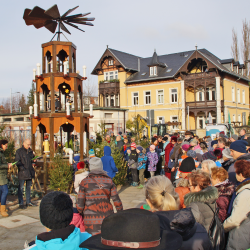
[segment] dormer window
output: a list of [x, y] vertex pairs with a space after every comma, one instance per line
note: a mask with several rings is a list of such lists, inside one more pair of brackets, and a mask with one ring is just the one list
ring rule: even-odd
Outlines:
[[154, 67], [150, 67], [150, 76], [157, 76], [157, 66], [152, 66]]
[[109, 60], [109, 66], [112, 66], [114, 64], [113, 60]]

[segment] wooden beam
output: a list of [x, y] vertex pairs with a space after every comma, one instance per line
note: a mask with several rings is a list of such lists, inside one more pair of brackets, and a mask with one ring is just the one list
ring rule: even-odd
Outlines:
[[74, 78], [74, 108], [75, 112], [78, 112], [78, 100], [77, 95], [78, 91], [77, 80], [78, 79]]
[[50, 158], [53, 158], [54, 156], [54, 118], [50, 118]]
[[83, 145], [84, 147], [83, 140], [84, 125], [84, 124], [83, 122], [85, 118], [82, 117], [80, 120], [80, 161], [83, 161]]
[[51, 112], [54, 113], [55, 111], [55, 98], [54, 83], [54, 77], [53, 74], [50, 78], [51, 93]]

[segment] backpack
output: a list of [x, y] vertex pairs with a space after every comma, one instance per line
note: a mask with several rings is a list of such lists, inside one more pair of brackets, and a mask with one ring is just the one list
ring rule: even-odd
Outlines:
[[225, 248], [225, 233], [223, 225], [218, 216], [219, 207], [218, 209], [215, 202], [215, 212], [213, 209], [208, 203], [204, 203], [209, 206], [209, 207], [212, 211], [214, 215], [214, 216], [211, 222], [208, 232], [209, 237], [212, 244], [212, 249], [215, 250], [221, 250]]

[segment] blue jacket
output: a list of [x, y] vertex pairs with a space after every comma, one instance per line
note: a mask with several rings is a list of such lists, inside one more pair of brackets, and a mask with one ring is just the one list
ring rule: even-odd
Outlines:
[[146, 169], [147, 157], [145, 154], [141, 153], [138, 155], [138, 164], [137, 168], [138, 170], [142, 169]]
[[33, 245], [27, 249], [38, 250], [54, 249], [57, 250], [77, 250], [86, 249], [84, 248], [80, 248], [79, 245], [84, 241], [90, 237], [91, 237], [91, 234], [87, 233], [88, 232], [81, 233], [79, 228], [75, 227], [74, 231], [68, 236], [68, 238], [63, 241], [61, 238], [56, 238], [46, 241], [38, 240], [36, 237], [35, 245]]
[[117, 171], [118, 173], [118, 169], [116, 167], [113, 157], [111, 155], [111, 148], [109, 146], [105, 146], [104, 149], [104, 155], [101, 159], [103, 164], [103, 170], [107, 172], [107, 173], [110, 178], [114, 178], [116, 174]]

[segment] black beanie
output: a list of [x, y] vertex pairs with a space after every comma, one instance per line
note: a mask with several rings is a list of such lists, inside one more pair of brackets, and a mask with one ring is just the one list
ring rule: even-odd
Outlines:
[[192, 157], [188, 157], [186, 158], [181, 162], [181, 166], [179, 167], [179, 171], [185, 173], [189, 173], [196, 169], [194, 159]]
[[152, 143], [153, 143], [158, 139], [154, 137], [153, 137], [152, 139]]
[[43, 225], [48, 228], [52, 230], [65, 228], [69, 225], [72, 220], [73, 216], [73, 204], [71, 199], [69, 195], [63, 192], [58, 191], [54, 191], [54, 192], [49, 193], [42, 198], [40, 205], [40, 220]]

